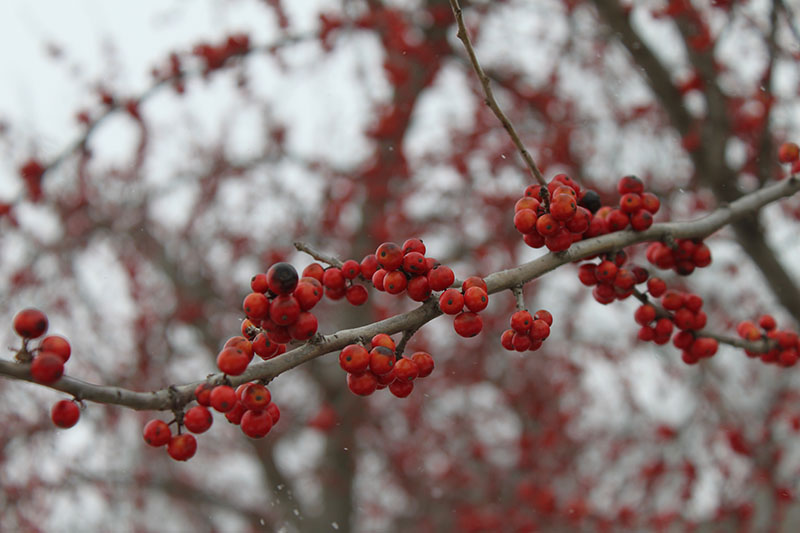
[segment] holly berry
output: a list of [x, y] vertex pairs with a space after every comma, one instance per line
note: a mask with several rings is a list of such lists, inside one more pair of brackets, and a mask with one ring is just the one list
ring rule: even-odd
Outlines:
[[420, 351], [413, 354], [411, 358], [417, 366], [419, 379], [429, 376], [432, 372], [434, 368], [434, 361], [430, 354], [426, 352]]
[[461, 336], [469, 338], [478, 334], [482, 329], [482, 320], [479, 315], [473, 312], [463, 312], [455, 317], [454, 326], [455, 331]]
[[419, 369], [415, 362], [411, 359], [404, 357], [397, 361], [394, 368], [395, 379], [402, 381], [412, 381], [418, 377]]
[[64, 364], [61, 357], [55, 353], [47, 352], [41, 352], [34, 358], [30, 368], [31, 375], [35, 381], [45, 384], [49, 384], [58, 380], [63, 374], [64, 368]]
[[402, 249], [395, 243], [391, 242], [387, 242], [380, 245], [377, 249], [375, 254], [380, 267], [389, 272], [396, 270], [402, 265], [404, 255]]
[[169, 441], [167, 450], [169, 455], [174, 459], [180, 461], [185, 461], [191, 458], [195, 454], [197, 447], [196, 438], [192, 435], [187, 433], [179, 435], [172, 436]]
[[234, 376], [242, 374], [248, 366], [252, 356], [249, 357], [242, 349], [233, 347], [228, 347], [219, 352], [217, 359], [217, 366], [223, 373]]
[[210, 405], [216, 410], [223, 413], [230, 411], [234, 407], [237, 402], [236, 393], [232, 387], [225, 385], [219, 385], [212, 390], [210, 396]]
[[287, 326], [292, 324], [297, 321], [300, 313], [300, 307], [297, 301], [289, 294], [283, 294], [275, 298], [270, 305], [269, 314], [269, 318], [279, 326]]
[[520, 310], [512, 314], [510, 321], [511, 328], [516, 332], [526, 334], [529, 332], [533, 319], [530, 313], [526, 310]]
[[288, 331], [293, 340], [304, 341], [309, 339], [317, 332], [318, 324], [317, 317], [309, 312], [301, 312], [296, 321], [288, 327]]
[[800, 148], [796, 143], [790, 142], [785, 142], [780, 145], [778, 152], [778, 158], [781, 163], [792, 163], [796, 161], [800, 158]]
[[211, 426], [213, 422], [213, 417], [210, 411], [205, 407], [200, 404], [189, 409], [184, 415], [183, 424], [191, 432], [197, 434], [207, 431]]
[[358, 306], [363, 305], [367, 301], [368, 297], [368, 293], [365, 287], [361, 285], [353, 285], [348, 287], [345, 293], [345, 297], [351, 305]]
[[371, 372], [376, 375], [380, 375], [385, 374], [392, 370], [395, 363], [395, 356], [393, 350], [383, 346], [375, 346], [370, 352], [370, 358], [369, 367]]
[[377, 389], [378, 383], [375, 375], [369, 372], [356, 373], [358, 374], [348, 373], [347, 376], [347, 380], [348, 388], [355, 394], [362, 396], [367, 396], [373, 393]]
[[148, 422], [143, 429], [143, 437], [145, 442], [149, 445], [155, 447], [159, 447], [168, 444], [172, 436], [171, 430], [166, 422], [156, 419]]
[[414, 387], [414, 383], [411, 381], [402, 381], [396, 380], [389, 385], [389, 389], [391, 393], [395, 396], [399, 398], [404, 398], [410, 395]]
[[344, 262], [341, 268], [342, 275], [346, 278], [345, 279], [351, 280], [357, 277], [361, 274], [361, 269], [360, 265], [356, 260], [351, 259]]
[[439, 296], [439, 307], [443, 313], [454, 315], [459, 313], [463, 310], [464, 304], [464, 297], [461, 292], [456, 289], [447, 289]]
[[69, 428], [74, 426], [78, 421], [80, 414], [79, 409], [75, 402], [68, 400], [60, 400], [53, 405], [51, 409], [51, 419], [55, 425], [61, 428]]
[[41, 340], [39, 347], [40, 352], [48, 352], [57, 355], [61, 358], [63, 363], [66, 363], [71, 354], [71, 347], [67, 339], [61, 336], [55, 335], [50, 335]]
[[270, 303], [265, 294], [258, 292], [254, 292], [249, 294], [244, 298], [242, 306], [243, 309], [248, 318], [252, 320], [260, 320], [265, 318], [269, 315]]
[[271, 394], [265, 386], [259, 383], [247, 383], [244, 387], [241, 393], [240, 402], [246, 409], [256, 411], [264, 409], [271, 401]]
[[370, 353], [364, 348], [357, 344], [352, 344], [347, 346], [340, 352], [339, 359], [340, 367], [347, 372], [352, 373], [357, 373], [365, 371], [368, 368], [370, 360]]
[[20, 311], [16, 314], [13, 320], [13, 327], [16, 333], [22, 337], [28, 339], [36, 338], [44, 334], [48, 327], [48, 320], [45, 314], [37, 309], [29, 308]]

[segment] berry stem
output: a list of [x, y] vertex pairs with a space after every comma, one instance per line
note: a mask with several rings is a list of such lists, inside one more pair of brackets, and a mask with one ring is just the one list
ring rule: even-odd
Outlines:
[[397, 360], [401, 359], [403, 355], [407, 343], [413, 336], [422, 326], [422, 324], [414, 327], [403, 331], [402, 337], [399, 343], [397, 344], [395, 352]]
[[510, 289], [514, 295], [516, 302], [516, 310], [523, 310], [526, 308], [525, 306], [523, 290], [523, 285], [516, 285]]

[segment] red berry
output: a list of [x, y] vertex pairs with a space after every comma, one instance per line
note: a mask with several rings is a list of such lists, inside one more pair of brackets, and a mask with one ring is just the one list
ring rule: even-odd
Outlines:
[[590, 211], [584, 207], [579, 206], [576, 211], [575, 215], [570, 219], [566, 221], [565, 226], [570, 232], [574, 233], [581, 234], [587, 231], [590, 225], [592, 219], [592, 215]]
[[384, 281], [385, 277], [388, 273], [385, 269], [378, 269], [373, 275], [371, 279], [373, 285], [377, 290], [381, 291], [385, 291], [384, 285]]
[[361, 285], [353, 285], [348, 287], [345, 293], [346, 300], [352, 305], [357, 306], [363, 305], [367, 301], [368, 297], [368, 293], [365, 287]]
[[407, 290], [408, 295], [412, 300], [420, 302], [427, 300], [431, 293], [428, 278], [422, 275], [412, 277], [408, 282], [406, 290]]
[[573, 242], [573, 235], [567, 228], [561, 227], [555, 234], [545, 237], [545, 244], [551, 252], [559, 252], [567, 250]]
[[266, 412], [270, 414], [271, 418], [272, 418], [273, 426], [279, 421], [280, 417], [280, 410], [276, 404], [273, 402], [268, 404], [266, 408]]
[[574, 196], [567, 194], [559, 194], [561, 195], [554, 196], [550, 204], [550, 213], [557, 221], [564, 222], [570, 219], [575, 215], [578, 206]]
[[418, 377], [419, 369], [416, 364], [412, 359], [403, 357], [395, 363], [394, 369], [395, 379], [402, 381], [412, 381]]
[[68, 341], [64, 337], [56, 335], [49, 335], [43, 339], [39, 345], [39, 350], [42, 352], [48, 352], [57, 355], [61, 358], [63, 363], [66, 363], [71, 354], [71, 347]]
[[279, 262], [271, 266], [267, 273], [269, 289], [276, 295], [288, 295], [292, 293], [296, 287], [299, 279], [297, 272], [291, 264], [283, 262]]
[[635, 321], [642, 326], [646, 326], [650, 324], [656, 317], [656, 310], [652, 305], [646, 304], [641, 306], [635, 311], [634, 316]]
[[629, 216], [618, 209], [613, 209], [606, 218], [607, 227], [610, 232], [614, 232], [624, 230], [628, 225], [630, 221]]
[[161, 420], [156, 420], [148, 421], [143, 430], [143, 437], [145, 442], [149, 445], [155, 447], [165, 446], [170, 441], [172, 434], [170, 429], [167, 423]]
[[781, 163], [791, 163], [798, 160], [800, 156], [800, 148], [796, 143], [790, 142], [785, 142], [780, 145], [778, 152], [778, 158]]
[[195, 388], [194, 395], [196, 400], [199, 404], [207, 407], [210, 406], [210, 394], [214, 387], [207, 383], [201, 383]]
[[48, 352], [41, 352], [32, 360], [30, 371], [34, 380], [40, 383], [49, 384], [58, 380], [63, 374], [64, 368], [64, 364], [60, 356], [56, 354]]
[[376, 375], [380, 375], [385, 374], [391, 371], [395, 364], [395, 358], [394, 351], [384, 346], [375, 346], [370, 352], [370, 357], [369, 368], [372, 373]]
[[209, 400], [212, 407], [216, 410], [223, 413], [227, 412], [234, 408], [237, 402], [236, 393], [232, 387], [225, 385], [220, 385], [215, 387], [211, 392]]
[[187, 434], [172, 436], [168, 444], [167, 452], [174, 460], [184, 461], [188, 460], [195, 454], [197, 447], [196, 440], [193, 435], [187, 433]]
[[13, 320], [13, 327], [17, 334], [24, 338], [30, 339], [39, 337], [45, 333], [48, 327], [48, 319], [44, 313], [36, 309], [29, 308], [20, 311], [16, 314]]
[[360, 266], [361, 273], [363, 277], [369, 280], [379, 268], [379, 265], [375, 254], [369, 254], [362, 259]]
[[376, 253], [377, 261], [382, 268], [387, 271], [393, 271], [399, 268], [402, 264], [404, 255], [402, 249], [395, 243], [391, 242], [387, 242], [382, 244], [377, 248]]
[[529, 233], [535, 230], [537, 221], [537, 216], [536, 212], [530, 209], [523, 209], [516, 212], [513, 219], [513, 223], [515, 227], [519, 232], [524, 234]]
[[767, 331], [775, 330], [777, 324], [775, 320], [771, 315], [766, 314], [759, 317], [758, 321], [758, 325], [763, 329]]
[[530, 348], [532, 344], [532, 340], [530, 336], [526, 334], [517, 333], [513, 333], [511, 340], [511, 345], [514, 350], [520, 352], [526, 351]]
[[205, 407], [200, 404], [189, 409], [184, 415], [183, 423], [187, 430], [196, 434], [202, 433], [208, 430], [211, 426], [213, 422], [213, 417], [210, 411]]
[[661, 302], [663, 307], [668, 310], [673, 311], [677, 310], [684, 305], [685, 300], [683, 294], [677, 291], [673, 290], [667, 290], [663, 296]]
[[418, 378], [423, 378], [429, 376], [432, 372], [434, 368], [434, 361], [430, 354], [426, 352], [420, 351], [421, 352], [416, 352], [412, 355], [412, 359], [417, 366], [418, 372]]
[[322, 277], [324, 273], [324, 268], [317, 263], [312, 263], [305, 268], [302, 272], [302, 277], [310, 277], [315, 279], [320, 282], [322, 281]]
[[640, 194], [636, 193], [627, 193], [622, 195], [619, 201], [619, 209], [624, 213], [630, 215], [638, 211], [642, 208], [642, 200]]
[[256, 336], [252, 343], [253, 351], [264, 360], [267, 360], [277, 355], [278, 344], [269, 339], [268, 335], [262, 332]]
[[445, 290], [453, 284], [455, 280], [455, 276], [452, 270], [448, 266], [440, 265], [429, 270], [427, 274], [429, 285], [432, 291]]
[[646, 210], [652, 214], [655, 214], [659, 210], [660, 206], [660, 201], [656, 195], [652, 193], [648, 192], [644, 192], [641, 196], [642, 200], [642, 207]]
[[247, 410], [241, 403], [237, 401], [232, 409], [231, 409], [224, 414], [226, 418], [231, 424], [239, 425], [244, 414]]
[[579, 281], [586, 286], [592, 286], [597, 283], [597, 279], [595, 273], [596, 265], [592, 263], [585, 263], [579, 266], [578, 275]]
[[399, 270], [394, 270], [385, 275], [383, 282], [384, 290], [390, 294], [399, 294], [405, 290], [407, 285], [407, 279], [405, 274]]
[[543, 320], [539, 319], [535, 319], [531, 325], [531, 329], [529, 334], [532, 341], [536, 341], [538, 340], [543, 341], [549, 336], [550, 332], [550, 326]]
[[440, 295], [439, 302], [439, 306], [443, 313], [448, 314], [455, 315], [461, 312], [464, 306], [464, 297], [461, 292], [456, 289], [447, 289]]
[[253, 320], [260, 320], [267, 317], [269, 313], [270, 302], [264, 293], [254, 292], [247, 295], [244, 299], [242, 307], [247, 317]]
[[533, 318], [527, 310], [519, 310], [512, 314], [510, 321], [510, 325], [513, 330], [519, 333], [526, 334], [529, 332], [533, 321]]
[[269, 390], [263, 385], [259, 383], [249, 383], [244, 386], [241, 393], [240, 402], [246, 409], [256, 411], [264, 409], [269, 405], [272, 399]]
[[352, 373], [359, 373], [364, 371], [368, 368], [370, 361], [370, 354], [366, 349], [359, 345], [355, 344], [347, 345], [340, 353], [339, 360], [340, 367], [347, 372]]
[[406, 254], [403, 259], [402, 266], [403, 269], [406, 273], [414, 275], [421, 275], [426, 273], [428, 269], [424, 255], [417, 252], [413, 251]]
[[317, 317], [309, 312], [301, 312], [296, 322], [288, 326], [288, 332], [294, 340], [303, 341], [310, 339], [317, 331], [318, 325]]
[[383, 333], [379, 333], [374, 336], [371, 340], [372, 347], [383, 346], [395, 352], [396, 345], [393, 339], [387, 334]]
[[402, 381], [396, 380], [389, 385], [389, 389], [391, 393], [395, 396], [399, 398], [404, 398], [410, 395], [414, 387], [414, 383], [411, 381]]
[[536, 225], [536, 229], [539, 234], [544, 237], [556, 234], [561, 228], [560, 223], [550, 214], [544, 214], [537, 218]]
[[251, 359], [243, 350], [233, 347], [228, 347], [219, 352], [217, 359], [217, 366], [223, 373], [234, 376], [242, 374], [246, 369]]
[[595, 276], [597, 281], [605, 283], [612, 283], [616, 277], [618, 269], [616, 264], [607, 260], [605, 260], [596, 266], [595, 271]]
[[255, 275], [251, 279], [251, 291], [261, 293], [266, 293], [269, 289], [267, 277], [265, 273], [260, 273]]
[[346, 279], [341, 269], [334, 267], [330, 267], [324, 271], [322, 282], [325, 287], [332, 289], [340, 289], [345, 287]]
[[292, 324], [297, 321], [300, 313], [300, 306], [293, 296], [285, 294], [276, 297], [271, 303], [269, 313], [269, 318], [279, 326], [287, 326]]
[[624, 195], [630, 193], [640, 194], [644, 192], [644, 184], [636, 175], [628, 175], [623, 177], [619, 180], [617, 189], [618, 189], [619, 194]]
[[265, 410], [260, 411], [246, 411], [241, 418], [240, 425], [242, 432], [250, 438], [263, 438], [271, 429], [273, 425], [272, 416]]
[[68, 400], [60, 400], [53, 405], [51, 409], [51, 419], [56, 426], [62, 428], [69, 428], [74, 426], [78, 421], [80, 414], [79, 409], [75, 402]]
[[486, 308], [488, 304], [488, 295], [485, 290], [476, 286], [472, 286], [465, 291], [464, 296], [464, 305], [471, 311], [476, 313]]
[[551, 313], [546, 310], [542, 309], [535, 312], [533, 318], [536, 320], [541, 320], [545, 322], [548, 326], [552, 326], [553, 322], [553, 317]]
[[653, 223], [653, 219], [652, 214], [648, 211], [644, 209], [640, 209], [630, 215], [630, 220], [631, 226], [634, 231], [643, 231], [649, 228]]
[[357, 261], [351, 259], [344, 262], [341, 268], [341, 272], [345, 278], [351, 280], [357, 277], [361, 274], [361, 270], [360, 265]]
[[402, 253], [405, 255], [414, 252], [418, 253], [424, 256], [426, 252], [426, 248], [422, 240], [417, 238], [410, 238], [403, 243], [402, 248]]
[[462, 312], [455, 317], [454, 322], [454, 328], [457, 334], [463, 337], [472, 337], [478, 334], [482, 329], [482, 320], [479, 315], [473, 312]]
[[663, 279], [656, 277], [648, 279], [647, 284], [648, 291], [652, 297], [658, 298], [662, 296], [666, 291], [666, 284]]
[[510, 351], [514, 351], [513, 339], [516, 333], [513, 329], [509, 329], [504, 331], [501, 335], [501, 344], [505, 349]]
[[376, 390], [378, 383], [375, 375], [370, 372], [357, 373], [359, 374], [347, 373], [347, 380], [348, 388], [355, 394], [362, 396], [367, 396], [371, 394]]
[[466, 279], [462, 284], [462, 292], [466, 292], [469, 288], [474, 286], [482, 288], [488, 295], [488, 288], [485, 282], [481, 277], [475, 276], [471, 276]]

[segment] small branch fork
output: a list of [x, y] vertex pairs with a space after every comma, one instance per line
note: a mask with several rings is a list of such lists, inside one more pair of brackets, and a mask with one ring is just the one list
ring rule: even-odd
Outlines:
[[452, 9], [458, 26], [457, 36], [462, 42], [469, 57], [470, 62], [482, 86], [485, 96], [485, 102], [491, 109], [502, 124], [520, 153], [533, 177], [542, 187], [541, 194], [545, 204], [549, 205], [549, 194], [547, 188], [547, 182], [530, 154], [524, 145], [513, 125], [497, 103], [490, 85], [490, 80], [483, 70], [478, 60], [463, 19], [463, 14], [458, 0], [449, 0]]
[[[442, 314], [437, 305], [436, 298], [431, 298], [415, 309], [368, 325], [319, 336], [316, 342], [304, 344], [268, 361], [253, 364], [240, 376], [226, 378], [224, 374], [211, 374], [207, 380], [178, 385], [152, 392], [139, 392], [117, 387], [92, 384], [67, 376], [52, 384], [44, 386], [70, 394], [83, 400], [118, 405], [138, 410], [173, 410], [178, 405], [182, 406], [192, 401], [195, 387], [204, 382], [214, 385], [226, 382], [233, 386], [256, 380], [270, 380], [284, 372], [325, 354], [340, 350], [347, 345], [379, 333], [394, 334], [406, 331], [413, 331]], [[787, 179], [749, 194], [697, 220], [656, 224], [644, 232], [625, 231], [613, 233], [577, 242], [564, 252], [550, 253], [529, 262], [507, 270], [496, 272], [484, 278], [490, 294], [512, 289], [539, 277], [562, 265], [638, 243], [662, 240], [668, 235], [674, 238], [703, 238], [735, 220], [781, 198], [793, 195], [800, 190], [800, 179], [796, 176]], [[33, 382], [29, 364], [0, 360], [0, 375], [16, 379]], [[722, 341], [735, 346], [749, 349], [755, 347], [737, 339]], [[702, 332], [700, 334], [721, 340], [718, 336]]]

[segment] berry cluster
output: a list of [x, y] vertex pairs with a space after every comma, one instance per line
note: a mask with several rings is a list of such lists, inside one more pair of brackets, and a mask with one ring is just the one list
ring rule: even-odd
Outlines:
[[445, 290], [455, 282], [455, 275], [449, 267], [439, 264], [434, 258], [425, 257], [426, 247], [420, 239], [413, 238], [405, 241], [402, 247], [392, 242], [382, 243], [377, 249], [375, 255], [376, 261], [379, 268], [374, 271], [371, 280], [376, 289], [395, 295], [401, 294], [405, 291], [410, 299], [419, 302], [426, 301], [433, 291]]
[[524, 196], [515, 203], [514, 225], [523, 236], [524, 242], [534, 248], [546, 247], [551, 251], [556, 252], [568, 249], [571, 244], [582, 239], [584, 234], [589, 228], [593, 217], [591, 209], [584, 206], [585, 202], [578, 202], [589, 192], [589, 200], [598, 199], [593, 191], [582, 191], [579, 185], [565, 174], [558, 174], [548, 183], [547, 190], [550, 202], [543, 201], [541, 185], [530, 185], [525, 191]]
[[482, 320], [478, 313], [488, 306], [488, 288], [483, 278], [472, 276], [463, 281], [461, 290], [450, 288], [443, 291], [439, 298], [439, 308], [444, 314], [455, 315], [454, 326], [456, 333], [463, 337], [472, 337], [481, 332], [483, 325]]
[[231, 57], [246, 54], [250, 49], [249, 35], [244, 34], [237, 34], [229, 36], [222, 44], [214, 45], [203, 43], [196, 45], [193, 50], [193, 54], [203, 60], [205, 64], [205, 72], [207, 72], [218, 69]]
[[[634, 313], [635, 320], [641, 327], [638, 336], [641, 341], [650, 341], [662, 345], [667, 343], [672, 338], [673, 345], [682, 351], [682, 360], [688, 364], [696, 364], [700, 359], [712, 357], [717, 351], [719, 343], [716, 339], [698, 336], [697, 331], [706, 326], [707, 316], [702, 309], [703, 301], [701, 297], [692, 293], [685, 293], [674, 290], [667, 290], [659, 278], [651, 278], [661, 283], [653, 283], [650, 292], [651, 296], [661, 298], [662, 314], [650, 303], [641, 305]], [[674, 326], [680, 330], [672, 337]]]
[[[63, 374], [65, 365], [71, 354], [71, 346], [67, 339], [58, 335], [48, 335], [41, 340], [36, 348], [32, 349], [28, 347], [28, 341], [41, 337], [47, 331], [49, 324], [47, 317], [42, 311], [31, 308], [18, 311], [13, 320], [13, 327], [15, 331], [23, 340], [23, 345], [16, 358], [22, 362], [30, 362], [30, 375], [37, 383], [48, 384], [56, 382]], [[51, 419], [56, 426], [63, 428], [69, 428], [75, 425], [79, 419], [80, 413], [78, 406], [73, 400], [62, 400], [53, 405], [51, 412]]]
[[350, 304], [358, 306], [363, 304], [367, 301], [368, 293], [364, 286], [355, 283], [355, 278], [370, 279], [377, 267], [377, 261], [374, 255], [370, 254], [363, 259], [361, 263], [351, 259], [344, 262], [341, 267], [332, 266], [325, 269], [317, 263], [313, 263], [304, 269], [302, 276], [314, 279], [320, 283], [319, 287], [329, 299], [336, 301], [344, 297]]
[[649, 279], [647, 270], [639, 266], [624, 267], [627, 261], [627, 255], [624, 251], [606, 255], [599, 263], [585, 263], [580, 266], [578, 272], [579, 279], [583, 285], [594, 287], [592, 293], [595, 300], [602, 304], [608, 304], [616, 300], [622, 300], [633, 294], [636, 285], [643, 283]]
[[[254, 351], [264, 360], [275, 356], [285, 350], [284, 344], [292, 340], [306, 341], [316, 333], [318, 325], [317, 318], [309, 311], [321, 300], [323, 293], [320, 282], [312, 277], [304, 277], [298, 281], [298, 275], [294, 267], [287, 263], [276, 263], [270, 267], [266, 274], [258, 274], [251, 279], [252, 292], [244, 298], [243, 309], [247, 317], [242, 326], [242, 334], [253, 341], [249, 356], [248, 363]], [[220, 370], [230, 375], [240, 375], [247, 367], [241, 354], [225, 356], [237, 360], [237, 364], [227, 365], [231, 372], [220, 366]]]
[[649, 245], [646, 251], [646, 256], [649, 262], [660, 269], [671, 269], [680, 275], [689, 275], [697, 268], [707, 267], [712, 261], [710, 249], [700, 239], [678, 239], [673, 248], [661, 242], [654, 242]]
[[539, 349], [544, 341], [549, 335], [553, 320], [552, 314], [545, 310], [540, 310], [532, 315], [526, 310], [517, 310], [510, 318], [510, 329], [504, 331], [501, 337], [501, 343], [504, 348], [510, 351], [514, 351], [523, 352], [527, 350], [531, 351], [535, 351]]
[[566, 250], [573, 242], [625, 229], [630, 225], [634, 231], [642, 231], [652, 226], [654, 214], [660, 209], [660, 202], [654, 194], [644, 191], [644, 185], [640, 179], [632, 175], [621, 177], [617, 189], [621, 196], [618, 207], [602, 206], [598, 194], [591, 190], [584, 190], [566, 174], [558, 174], [548, 183], [549, 203], [543, 200], [541, 185], [532, 185], [527, 188], [524, 195], [515, 205], [514, 226], [523, 234], [524, 242], [535, 249], [544, 246], [554, 252]]
[[742, 338], [749, 341], [755, 341], [767, 339], [773, 341], [774, 345], [770, 350], [762, 353], [744, 350], [748, 357], [754, 358], [759, 357], [764, 363], [772, 363], [787, 367], [794, 366], [800, 357], [800, 337], [794, 332], [786, 330], [778, 330], [776, 320], [770, 315], [762, 315], [755, 324], [751, 321], [742, 321], [737, 326], [737, 334]]
[[[155, 447], [167, 446], [167, 453], [175, 460], [186, 461], [195, 455], [197, 443], [193, 434], [205, 433], [213, 425], [213, 415], [209, 407], [224, 414], [228, 421], [239, 426], [244, 434], [252, 438], [263, 438], [280, 419], [280, 410], [272, 401], [271, 393], [263, 384], [256, 382], [241, 384], [236, 390], [227, 385], [212, 386], [206, 383], [197, 386], [194, 394], [198, 404], [181, 413], [170, 424], [159, 419], [148, 421], [143, 430], [143, 438], [148, 445]], [[178, 431], [174, 436], [170, 427], [173, 423], [177, 425]], [[182, 426], [191, 433], [181, 433]]]
[[416, 352], [410, 357], [396, 355], [396, 346], [394, 341], [389, 335], [381, 333], [373, 336], [369, 350], [360, 344], [350, 344], [340, 352], [339, 361], [341, 368], [347, 372], [347, 383], [350, 390], [355, 394], [366, 397], [379, 389], [388, 388], [393, 395], [400, 398], [406, 397], [413, 391], [415, 378], [424, 378], [431, 374], [434, 368], [433, 358], [427, 352], [421, 351]]

